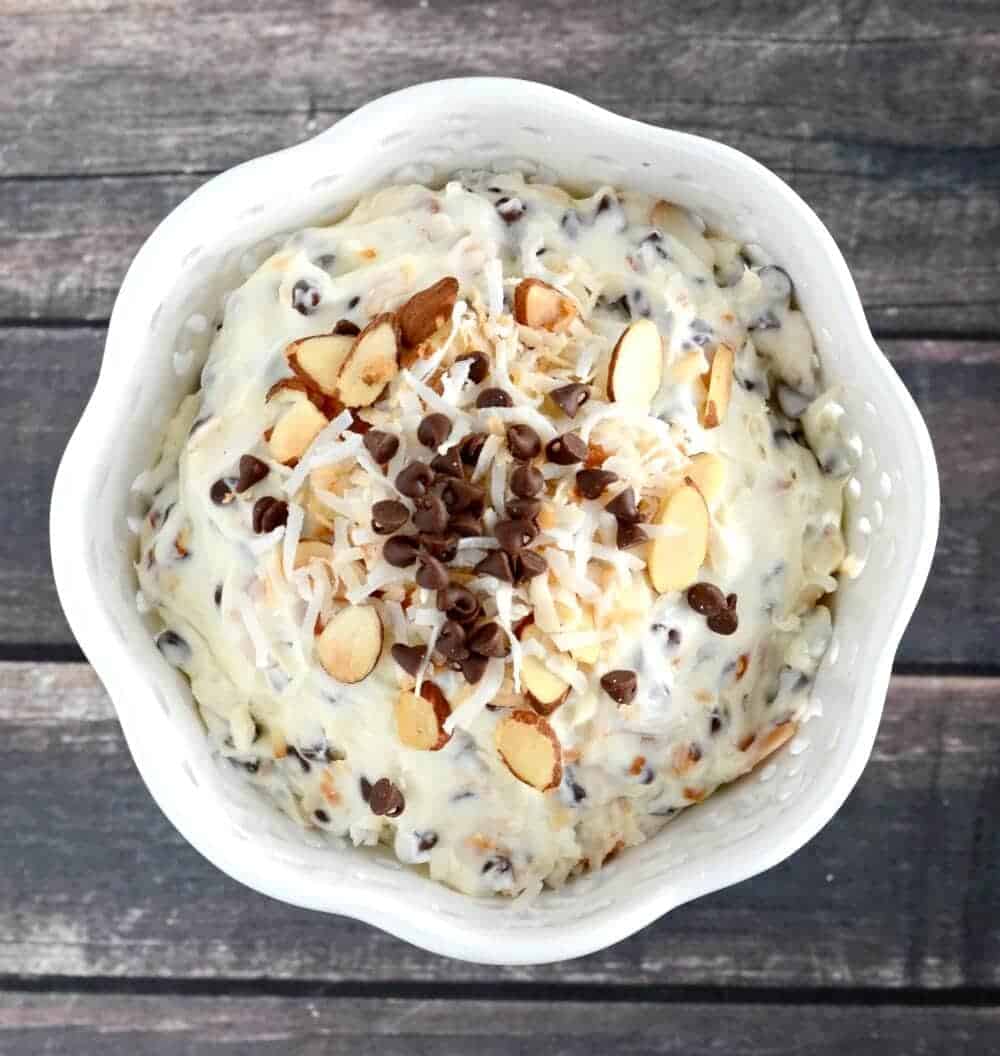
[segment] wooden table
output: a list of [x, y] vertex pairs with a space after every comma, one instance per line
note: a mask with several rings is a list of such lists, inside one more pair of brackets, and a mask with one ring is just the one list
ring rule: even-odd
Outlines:
[[[7, 440], [0, 564], [0, 1053], [473, 1053], [986, 1053], [1000, 1049], [1000, 469], [1000, 5], [994, 0], [783, 0], [777, 3], [550, 0], [517, 3], [207, 0], [202, 3], [0, 0], [0, 420]], [[46, 541], [47, 500], [57, 459], [96, 377], [111, 302], [129, 259], [157, 221], [213, 172], [309, 136], [375, 95], [424, 79], [476, 71], [531, 77], [553, 83], [634, 117], [719, 138], [753, 154], [793, 184], [818, 210], [848, 256], [877, 336], [921, 405], [937, 446], [943, 494], [942, 540], [924, 599], [902, 647], [879, 740], [862, 782], [830, 826], [791, 861], [755, 880], [687, 906], [614, 948], [570, 964], [507, 970], [459, 964], [423, 953], [356, 922], [313, 915], [259, 897], [220, 874], [183, 842], [155, 807], [132, 765], [108, 701], [70, 636], [51, 582]]]

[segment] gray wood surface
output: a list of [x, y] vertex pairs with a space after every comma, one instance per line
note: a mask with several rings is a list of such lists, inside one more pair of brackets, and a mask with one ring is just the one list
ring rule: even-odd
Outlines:
[[952, 990], [1000, 986], [1000, 729], [1000, 680], [896, 678], [873, 757], [858, 788], [828, 828], [789, 862], [745, 884], [686, 906], [609, 950], [564, 965], [511, 969], [463, 965], [424, 953], [351, 920], [319, 916], [262, 898], [223, 876], [186, 845], [156, 808], [132, 764], [108, 700], [85, 665], [0, 664], [0, 772], [17, 794], [6, 806], [0, 826], [0, 855], [18, 867], [0, 871], [0, 975], [103, 978], [123, 976], [181, 980], [307, 980], [331, 983], [448, 983], [529, 981], [566, 984], [733, 986]]
[[193, 1056], [206, 1053], [265, 1054], [380, 1056], [467, 1056], [471, 1051], [485, 1056], [537, 1056], [587, 1056], [607, 1052], [623, 1056], [688, 1056], [692, 1051], [722, 1054], [765, 1053], [769, 1056], [922, 1056], [946, 1052], [952, 1056], [984, 1056], [995, 1043], [1000, 1027], [1000, 1010], [986, 1008], [959, 1010], [951, 1007], [841, 1006], [728, 1003], [721, 1006], [698, 1001], [609, 1003], [596, 992], [590, 1000], [542, 1004], [536, 1001], [458, 1000], [447, 998], [369, 1000], [346, 997], [226, 997], [118, 996], [15, 994], [0, 998], [0, 1052], [118, 1056]]
[[[460, 1054], [709, 1053], [985, 1056], [1000, 1049], [1000, 588], [1000, 11], [998, 0], [689, 0], [685, 3], [524, 0], [479, 5], [453, 0], [135, 0], [0, 0], [0, 377], [0, 419], [7, 428], [0, 562], [0, 1046], [2, 1056], [233, 1053]], [[614, 948], [566, 965], [511, 970], [461, 965], [425, 954], [356, 922], [302, 912], [253, 894], [217, 872], [182, 841], [152, 802], [128, 755], [110, 705], [93, 675], [79, 658], [51, 586], [45, 521], [56, 460], [96, 378], [108, 313], [129, 260], [158, 221], [206, 178], [236, 163], [303, 140], [370, 99], [420, 80], [475, 73], [530, 77], [560, 86], [629, 116], [710, 136], [747, 151], [785, 177], [818, 211], [844, 250], [875, 329], [929, 422], [941, 470], [944, 521], [931, 579], [905, 641], [873, 759], [843, 810], [807, 848], [769, 874], [681, 909]]]
[[[923, 600], [903, 644], [898, 660], [907, 667], [964, 664], [1000, 670], [1000, 610], [993, 600], [1000, 586], [1000, 443], [1000, 342], [886, 341], [883, 345], [927, 417], [938, 456], [944, 502], [940, 546]], [[6, 354], [7, 370], [0, 374], [0, 418], [12, 429], [14, 474], [7, 479], [8, 531], [0, 534], [0, 639], [11, 657], [28, 655], [27, 648], [39, 645], [71, 650], [72, 637], [60, 611], [51, 578], [47, 547], [38, 543], [45, 538], [50, 485], [62, 450], [96, 377], [104, 338], [103, 328], [0, 328], [0, 346]]]

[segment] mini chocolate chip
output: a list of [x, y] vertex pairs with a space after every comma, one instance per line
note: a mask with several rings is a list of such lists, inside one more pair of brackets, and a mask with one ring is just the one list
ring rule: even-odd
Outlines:
[[516, 498], [506, 501], [506, 509], [509, 516], [514, 519], [533, 521], [538, 517], [542, 506], [541, 500], [526, 498]]
[[315, 819], [321, 823], [328, 823], [330, 819], [328, 813], [324, 810], [318, 807], [313, 813]]
[[682, 637], [679, 629], [675, 628], [669, 628], [667, 637], [669, 643], [675, 646], [679, 645]]
[[461, 480], [450, 478], [440, 483], [438, 490], [443, 503], [450, 512], [454, 514], [467, 512], [475, 516], [480, 516], [484, 511], [486, 498], [483, 489]]
[[645, 530], [638, 524], [630, 524], [619, 520], [617, 528], [616, 544], [619, 549], [625, 550], [649, 541]]
[[359, 305], [360, 301], [360, 296], [357, 295], [350, 298], [350, 299], [347, 303], [347, 307], [349, 311], [353, 310]]
[[512, 866], [509, 858], [500, 855], [496, 855], [487, 860], [482, 867], [481, 872], [483, 874], [494, 872], [501, 875], [511, 872]]
[[518, 465], [509, 476], [509, 486], [514, 495], [520, 498], [534, 498], [544, 489], [545, 479], [540, 470], [530, 465]]
[[710, 731], [712, 735], [716, 734], [722, 729], [723, 721], [720, 713], [714, 710], [710, 717]]
[[585, 499], [596, 499], [605, 491], [608, 486], [618, 480], [618, 475], [611, 471], [593, 468], [580, 470], [576, 475], [577, 489]]
[[726, 599], [722, 592], [717, 586], [706, 582], [699, 582], [688, 588], [686, 595], [688, 604], [694, 611], [706, 616], [711, 616], [726, 608]]
[[165, 658], [174, 666], [181, 667], [187, 664], [192, 656], [192, 651], [188, 642], [176, 632], [168, 629], [163, 631], [156, 637], [155, 644]]
[[475, 684], [479, 682], [483, 676], [489, 660], [485, 657], [471, 654], [460, 662], [460, 667], [463, 674], [469, 684]]
[[435, 644], [435, 649], [448, 661], [461, 661], [469, 655], [469, 650], [466, 645], [466, 634], [464, 629], [458, 622], [449, 619], [441, 626]]
[[476, 402], [476, 407], [480, 409], [495, 407], [510, 407], [514, 404], [511, 397], [505, 390], [498, 388], [486, 388], [478, 396]]
[[425, 553], [420, 556], [418, 570], [415, 578], [418, 585], [428, 590], [438, 590], [448, 585], [449, 580], [446, 567], [437, 559]]
[[423, 550], [440, 561], [447, 563], [453, 560], [457, 552], [458, 535], [449, 531], [448, 533], [421, 533], [419, 537], [420, 544]]
[[361, 331], [359, 326], [346, 318], [342, 318], [335, 325], [332, 332], [334, 335], [351, 336], [357, 336]]
[[463, 438], [459, 445], [461, 461], [466, 465], [474, 466], [478, 460], [483, 446], [487, 438], [486, 433], [472, 433]]
[[568, 465], [585, 461], [589, 452], [588, 445], [578, 434], [570, 432], [555, 438], [546, 445], [546, 455], [549, 461], [559, 465]]
[[264, 461], [250, 454], [244, 454], [239, 461], [239, 475], [235, 489], [237, 493], [242, 493], [269, 475], [269, 467]]
[[627, 523], [636, 523], [640, 520], [640, 516], [634, 491], [632, 487], [628, 487], [606, 505], [605, 509], [620, 521]]
[[533, 522], [520, 520], [503, 520], [497, 522], [494, 528], [494, 534], [502, 549], [509, 554], [515, 554], [530, 543], [538, 535], [538, 530]]
[[439, 610], [445, 612], [449, 619], [461, 623], [465, 623], [476, 618], [481, 610], [481, 605], [479, 600], [473, 592], [462, 586], [452, 585], [438, 592], [437, 605]]
[[368, 802], [370, 810], [377, 816], [396, 817], [403, 813], [405, 806], [405, 800], [400, 790], [385, 777], [377, 780], [372, 787]]
[[501, 550], [491, 550], [474, 568], [475, 573], [490, 575], [504, 582], [512, 583], [514, 577], [511, 563], [508, 555]]
[[396, 486], [403, 495], [412, 498], [418, 498], [426, 494], [434, 479], [434, 473], [428, 465], [418, 461], [414, 461], [405, 466], [396, 477]]
[[525, 212], [525, 205], [519, 198], [504, 196], [496, 201], [495, 206], [499, 214], [506, 224], [510, 225], [520, 220], [523, 216]]
[[292, 291], [292, 305], [301, 315], [310, 315], [319, 305], [321, 298], [319, 288], [307, 280], [301, 279], [294, 284]]
[[625, 704], [633, 700], [637, 692], [638, 682], [636, 672], [631, 670], [614, 670], [601, 677], [600, 684], [605, 691], [616, 703]]
[[288, 516], [288, 506], [287, 502], [266, 496], [257, 500], [252, 511], [252, 524], [254, 532], [260, 534], [265, 534], [286, 523]]
[[463, 472], [459, 446], [455, 444], [445, 452], [435, 455], [430, 464], [436, 474], [454, 478], [463, 478]]
[[515, 582], [519, 583], [536, 577], [546, 572], [548, 568], [546, 560], [538, 553], [528, 550], [522, 550], [514, 559]]
[[215, 588], [213, 597], [215, 606], [218, 607], [221, 605], [223, 586], [222, 588], [222, 584], [218, 584]]
[[717, 634], [727, 636], [735, 633], [738, 627], [738, 617], [735, 608], [725, 608], [707, 617], [707, 627]]
[[492, 621], [479, 626], [468, 638], [467, 643], [469, 648], [475, 653], [481, 656], [497, 658], [506, 657], [510, 652], [510, 643], [505, 631], [498, 623]]
[[419, 424], [417, 431], [417, 438], [422, 445], [429, 448], [437, 448], [446, 440], [451, 431], [452, 423], [446, 415], [437, 412], [426, 415]]
[[363, 775], [359, 780], [360, 795], [365, 803], [369, 802], [372, 789], [372, 784]]
[[418, 554], [419, 546], [416, 538], [406, 535], [396, 535], [387, 540], [383, 548], [383, 556], [389, 565], [399, 568], [407, 568], [415, 562]]
[[411, 646], [396, 642], [392, 647], [390, 651], [391, 656], [395, 663], [411, 676], [416, 677], [420, 667], [426, 657], [426, 648], [422, 646]]
[[471, 361], [468, 377], [473, 383], [478, 384], [485, 380], [489, 372], [489, 361], [485, 355], [481, 352], [478, 352], [460, 357], [458, 361], [468, 360]]
[[376, 429], [371, 429], [363, 436], [363, 445], [376, 463], [382, 465], [388, 463], [396, 453], [399, 447], [399, 438], [392, 434]]
[[541, 441], [536, 431], [526, 424], [513, 424], [507, 427], [506, 438], [508, 448], [512, 456], [517, 460], [526, 461], [532, 459], [540, 453], [541, 447]]
[[551, 398], [568, 417], [574, 418], [580, 409], [589, 399], [591, 394], [587, 386], [579, 383], [572, 383], [560, 387], [548, 393]]
[[375, 533], [381, 535], [387, 535], [391, 534], [403, 526], [409, 518], [409, 511], [403, 503], [395, 500], [382, 500], [375, 503], [372, 507], [372, 528]]
[[442, 533], [448, 524], [448, 511], [443, 500], [436, 494], [427, 494], [415, 499], [415, 505], [416, 509], [413, 518], [414, 523], [419, 531], [429, 533]]
[[482, 519], [470, 513], [461, 513], [452, 516], [448, 525], [449, 530], [461, 537], [478, 537], [483, 535], [484, 527]]
[[416, 833], [418, 841], [417, 848], [419, 852], [427, 852], [434, 848], [438, 842], [438, 837], [436, 833], [432, 832]]
[[229, 482], [220, 478], [213, 483], [210, 489], [209, 493], [211, 501], [217, 505], [226, 505], [232, 502], [235, 498], [235, 493]]
[[311, 767], [310, 762], [302, 756], [294, 746], [288, 746], [287, 751], [286, 758], [294, 758], [299, 764], [303, 773], [311, 773]]

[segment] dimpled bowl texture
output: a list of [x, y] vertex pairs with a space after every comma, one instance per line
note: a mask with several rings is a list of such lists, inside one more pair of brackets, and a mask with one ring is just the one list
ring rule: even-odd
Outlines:
[[[480, 962], [521, 965], [567, 959], [609, 946], [691, 899], [736, 883], [782, 862], [832, 818], [860, 776], [873, 745], [896, 649], [927, 577], [936, 537], [939, 503], [936, 467], [928, 432], [910, 396], [870, 334], [855, 286], [839, 251], [821, 221], [785, 183], [751, 159], [716, 142], [624, 119], [553, 88], [517, 80], [477, 78], [426, 83], [374, 101], [305, 144], [240, 165], [205, 184], [165, 219], [135, 256], [115, 304], [98, 384], [60, 464], [51, 507], [51, 544], [58, 591], [73, 631], [112, 699], [137, 766], [157, 803], [187, 840], [226, 873], [261, 892], [296, 905], [361, 919], [433, 952]], [[393, 182], [439, 182], [461, 167], [518, 168], [583, 191], [607, 183], [658, 195], [691, 207], [717, 228], [761, 246], [790, 273], [817, 340], [827, 382], [844, 384], [842, 429], [861, 457], [848, 489], [848, 544], [860, 570], [838, 590], [833, 641], [816, 681], [811, 714], [795, 738], [763, 767], [670, 823], [662, 833], [599, 870], [531, 901], [473, 899], [400, 865], [387, 851], [325, 845], [287, 820], [237, 773], [214, 758], [192, 705], [188, 683], [153, 646], [150, 618], [137, 611], [130, 485], [156, 454], [162, 431], [184, 395], [195, 390], [223, 293], [237, 286], [289, 231], [341, 217], [362, 193]]]

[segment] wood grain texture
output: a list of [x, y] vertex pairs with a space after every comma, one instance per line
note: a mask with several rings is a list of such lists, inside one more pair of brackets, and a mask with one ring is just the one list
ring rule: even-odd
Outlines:
[[[991, 162], [961, 163], [945, 153], [929, 174], [918, 158], [828, 164], [810, 160], [779, 170], [827, 223], [852, 269], [871, 323], [878, 332], [901, 334], [1000, 332], [1000, 298], [996, 297], [995, 281], [1000, 265], [1000, 149]], [[205, 180], [195, 175], [0, 180], [0, 320], [107, 320], [128, 264], [149, 233], [166, 214]]]
[[993, 282], [1000, 260], [1000, 8], [986, 0], [874, 0], [747, 5], [734, 0], [663, 6], [651, 0], [612, 7], [594, 0], [542, 0], [531, 5], [529, 32], [518, 6], [340, 0], [321, 6], [294, 0], [277, 7], [261, 2], [30, 3], [0, 0], [0, 73], [18, 89], [0, 96], [0, 319], [105, 319], [127, 262], [157, 221], [209, 174], [308, 137], [377, 94], [424, 80], [471, 73], [525, 76], [557, 85], [632, 117], [719, 138], [754, 155], [790, 181], [826, 220], [855, 271], [871, 321], [881, 331], [900, 333], [1000, 333], [1000, 305]]
[[[1000, 587], [1000, 448], [1000, 343], [889, 341], [883, 344], [928, 420], [941, 471], [943, 507], [940, 542], [930, 581], [899, 655], [900, 662], [911, 665], [970, 664], [979, 667], [1000, 667], [1000, 610], [992, 601]], [[73, 640], [59, 608], [51, 578], [46, 540], [49, 494], [58, 459], [95, 380], [104, 339], [103, 328], [0, 328], [0, 344], [8, 367], [0, 375], [0, 417], [12, 428], [14, 473], [7, 481], [9, 531], [0, 534], [0, 644], [69, 646]]]
[[831, 824], [795, 858], [763, 876], [680, 909], [610, 950], [558, 966], [506, 969], [458, 964], [417, 950], [355, 921], [312, 914], [258, 896], [218, 872], [186, 845], [155, 807], [132, 764], [109, 703], [89, 668], [82, 665], [0, 664], [0, 772], [17, 792], [0, 815], [0, 855], [17, 867], [0, 870], [0, 976], [137, 977], [182, 980], [303, 980], [321, 983], [443, 984], [485, 982], [846, 988], [995, 988], [1000, 986], [1000, 824], [995, 807], [1000, 795], [1000, 680], [895, 678], [874, 755], [858, 788]]
[[946, 1052], [951, 1056], [980, 1056], [990, 1050], [1000, 1028], [1000, 1011], [992, 1009], [787, 1005], [634, 1002], [614, 1004], [594, 999], [542, 1005], [528, 1001], [317, 998], [122, 996], [12, 994], [0, 996], [0, 1050], [11, 1056], [33, 1056], [69, 1052], [77, 1056], [192, 1056], [206, 1053], [269, 1054], [379, 1056], [452, 1056], [550, 1053], [554, 1056], [581, 1056], [610, 1051], [621, 1056], [687, 1056], [691, 1051], [765, 1053], [769, 1056], [926, 1056]]

